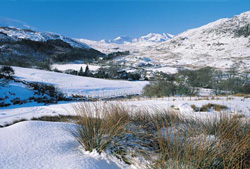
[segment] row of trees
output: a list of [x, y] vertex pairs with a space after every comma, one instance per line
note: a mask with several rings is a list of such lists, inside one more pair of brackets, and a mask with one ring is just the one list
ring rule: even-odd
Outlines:
[[[96, 72], [94, 72], [90, 71], [88, 64], [85, 69], [85, 71], [84, 72], [82, 66], [79, 71], [73, 70], [67, 70], [65, 73], [81, 76], [84, 76], [97, 78], [114, 79], [134, 80], [140, 80], [142, 77], [142, 73], [140, 72], [130, 72], [132, 73], [127, 72], [124, 70], [122, 70], [120, 66], [115, 64], [108, 64], [110, 65], [103, 67], [105, 66], [98, 68], [100, 69]], [[57, 70], [53, 70], [58, 72], [60, 72]]]
[[182, 95], [193, 95], [197, 94], [199, 88], [206, 88], [213, 89], [214, 93], [218, 95], [220, 94], [224, 94], [228, 93], [233, 94], [241, 93], [250, 94], [250, 73], [248, 72], [239, 73], [235, 64], [232, 68], [225, 72], [209, 67], [202, 68], [197, 70], [182, 70], [176, 74], [172, 75], [165, 74], [161, 72], [144, 88], [144, 94], [150, 96], [159, 96]]

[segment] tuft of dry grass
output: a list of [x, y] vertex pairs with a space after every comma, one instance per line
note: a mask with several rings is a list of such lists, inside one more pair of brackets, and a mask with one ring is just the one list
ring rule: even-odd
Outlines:
[[216, 111], [220, 112], [220, 111], [228, 109], [228, 107], [223, 105], [209, 103], [207, 104], [202, 106], [200, 109], [201, 112], [205, 112], [210, 110], [212, 108]]
[[88, 151], [92, 151], [95, 149], [100, 153], [108, 148], [107, 147], [114, 143], [116, 137], [121, 137], [124, 133], [127, 124], [129, 119], [128, 112], [125, 107], [116, 105], [109, 103], [105, 103], [101, 104], [95, 103], [92, 104], [88, 103], [82, 103], [77, 106], [73, 106], [79, 118], [76, 121], [77, 125], [76, 130], [72, 130], [71, 132], [83, 147]]

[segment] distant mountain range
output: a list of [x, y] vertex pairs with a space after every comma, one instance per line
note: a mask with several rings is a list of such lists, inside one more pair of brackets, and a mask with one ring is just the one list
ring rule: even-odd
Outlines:
[[108, 53], [120, 51], [130, 51], [130, 55], [123, 58], [128, 62], [141, 62], [140, 58], [147, 58], [154, 64], [193, 67], [201, 67], [208, 66], [220, 68], [228, 68], [235, 64], [242, 70], [250, 70], [250, 11], [248, 11], [230, 18], [224, 18], [200, 27], [186, 31], [176, 36], [166, 33], [153, 33], [137, 38], [131, 38], [127, 36], [120, 36], [111, 40], [106, 40], [96, 41], [84, 39], [74, 39], [53, 33], [45, 33], [34, 30], [29, 26], [22, 22], [5, 19], [0, 19], [0, 48], [0, 53], [1, 61], [22, 56], [27, 56], [35, 58], [43, 58], [56, 59], [59, 57], [61, 61], [66, 61], [70, 59], [80, 59], [103, 56], [102, 52], [108, 54]]
[[148, 43], [146, 42], [156, 43], [163, 42], [173, 38], [174, 36], [174, 35], [167, 33], [161, 33], [163, 34], [157, 33], [149, 33], [148, 35], [142, 36], [138, 38], [131, 38], [125, 35], [124, 36], [120, 36], [114, 39], [110, 40], [105, 40], [105, 39], [100, 41], [100, 42], [107, 43], [123, 44], [134, 43]]
[[146, 48], [144, 47], [155, 45], [162, 42], [165, 42], [173, 38], [175, 36], [174, 35], [167, 33], [161, 33], [163, 34], [157, 33], [149, 33], [148, 35], [142, 36], [138, 38], [131, 38], [125, 35], [124, 36], [120, 36], [111, 40], [107, 40], [105, 39], [100, 41], [96, 41], [84, 39], [75, 39], [78, 41], [86, 44], [93, 48], [94, 48], [102, 52], [107, 53], [119, 51], [135, 51], [139, 49]]

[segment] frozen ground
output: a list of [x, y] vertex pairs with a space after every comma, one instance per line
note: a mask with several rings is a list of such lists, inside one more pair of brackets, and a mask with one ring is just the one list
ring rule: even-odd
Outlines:
[[75, 126], [68, 123], [43, 122], [35, 121], [30, 122], [24, 122], [18, 123], [9, 127], [4, 128], [0, 128], [0, 168], [3, 169], [50, 169], [54, 168], [60, 169], [64, 168], [71, 169], [108, 169], [129, 168], [133, 168], [124, 164], [117, 159], [109, 156], [104, 153], [100, 155], [94, 152], [90, 153], [80, 149], [80, 145], [70, 133], [69, 130]]
[[77, 76], [66, 74], [34, 69], [17, 67], [13, 67], [15, 71], [15, 75], [17, 79], [19, 79], [31, 82], [38, 82], [50, 84], [54, 85], [60, 89], [64, 93], [68, 95], [73, 95], [71, 94], [80, 95], [94, 97], [102, 97], [102, 98], [128, 95], [139, 94], [141, 93], [142, 89], [148, 82], [140, 81], [136, 81], [110, 80], [100, 79], [94, 78]]

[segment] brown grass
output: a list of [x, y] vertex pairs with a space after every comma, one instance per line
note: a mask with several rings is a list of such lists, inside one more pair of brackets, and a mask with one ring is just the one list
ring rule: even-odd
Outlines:
[[210, 110], [212, 108], [216, 111], [220, 112], [220, 111], [228, 109], [229, 108], [223, 105], [209, 103], [205, 105], [202, 105], [202, 107], [200, 109], [201, 112], [205, 112]]
[[111, 144], [115, 144], [111, 142], [113, 142], [115, 137], [120, 137], [123, 133], [128, 122], [128, 111], [124, 107], [120, 106], [116, 106], [112, 104], [107, 103], [102, 105], [97, 103], [89, 104], [91, 103], [83, 103], [74, 107], [76, 112], [79, 117], [76, 121], [78, 125], [75, 131], [71, 131], [72, 133], [82, 146], [88, 151], [93, 151], [95, 148], [99, 152], [103, 151]]
[[[76, 138], [85, 149], [91, 151], [95, 149], [99, 152], [110, 150], [118, 146], [119, 147], [115, 153], [120, 153], [119, 157], [127, 163], [131, 164], [135, 157], [142, 157], [151, 162], [150, 168], [199, 168], [204, 169], [208, 168], [217, 169], [232, 168], [241, 169], [250, 167], [250, 124], [242, 120], [243, 116], [221, 116], [205, 122], [195, 119], [188, 119], [178, 116], [177, 112], [157, 109], [138, 109], [134, 110], [126, 108], [120, 104], [113, 104], [108, 102], [103, 104], [82, 104], [74, 108], [76, 109], [79, 119], [75, 121], [78, 125], [77, 129], [73, 133]], [[216, 107], [214, 104], [207, 107]]]
[[[188, 128], [183, 132], [180, 128], [181, 124], [177, 125], [174, 121], [175, 126], [169, 127], [165, 127], [169, 129], [162, 132], [161, 126], [157, 130], [157, 134], [155, 138], [155, 142], [158, 146], [158, 152], [159, 158], [154, 161], [154, 167], [159, 168], [221, 168], [237, 168], [237, 169], [250, 167], [250, 127], [249, 123], [243, 123], [240, 119], [236, 117], [231, 118], [227, 117], [223, 117], [219, 121], [215, 121], [212, 126], [201, 122], [199, 122], [190, 128]], [[215, 135], [211, 135], [212, 132]]]

